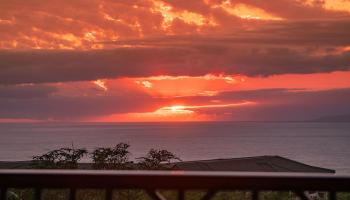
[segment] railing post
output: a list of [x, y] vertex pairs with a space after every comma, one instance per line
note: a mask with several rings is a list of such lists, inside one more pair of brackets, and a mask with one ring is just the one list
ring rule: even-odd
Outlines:
[[7, 188], [0, 188], [0, 200], [6, 200], [7, 198]]
[[76, 198], [76, 188], [71, 188], [70, 191], [69, 196], [69, 200], [75, 200]]
[[209, 190], [201, 200], [210, 200], [217, 192], [217, 190]]
[[329, 194], [329, 199], [332, 200], [336, 200], [337, 199], [336, 192], [334, 191], [330, 191]]
[[113, 198], [113, 189], [112, 188], [108, 188], [106, 189], [105, 200], [112, 200]]
[[258, 200], [259, 198], [259, 192], [255, 190], [254, 189], [251, 193], [251, 197], [253, 197], [250, 199], [254, 200]]
[[185, 200], [185, 194], [184, 190], [179, 190], [178, 196], [179, 194], [178, 199], [179, 200]]
[[41, 200], [42, 190], [41, 188], [35, 188], [34, 193], [34, 199], [37, 200]]

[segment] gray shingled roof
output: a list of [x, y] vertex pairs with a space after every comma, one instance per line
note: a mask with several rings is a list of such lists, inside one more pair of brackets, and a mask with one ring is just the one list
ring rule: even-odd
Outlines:
[[323, 168], [312, 166], [305, 164], [292, 160], [279, 156], [259, 156], [255, 157], [232, 158], [226, 159], [218, 159], [206, 160], [192, 161], [178, 162], [173, 164], [173, 169], [183, 170], [188, 171], [228, 171], [261, 172], [301, 172], [324, 173], [335, 173], [335, 170]]
[[[176, 170], [195, 171], [230, 171], [253, 172], [301, 172], [324, 173], [335, 173], [335, 170], [323, 168], [312, 166], [305, 164], [292, 160], [279, 156], [257, 156], [255, 157], [232, 158], [226, 159], [218, 159], [206, 160], [190, 161], [171, 163], [171, 167]], [[20, 161], [12, 162], [0, 161], [0, 169], [28, 169], [32, 168], [32, 161]], [[79, 163], [79, 169], [92, 169], [92, 163]]]

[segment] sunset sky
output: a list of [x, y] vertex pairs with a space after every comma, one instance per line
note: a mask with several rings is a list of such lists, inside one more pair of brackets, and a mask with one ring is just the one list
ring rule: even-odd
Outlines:
[[245, 121], [278, 121], [311, 120], [326, 116], [350, 115], [350, 0], [73, 0], [0, 0], [0, 122], [82, 121], [111, 122], [176, 121], [217, 121], [222, 120]]

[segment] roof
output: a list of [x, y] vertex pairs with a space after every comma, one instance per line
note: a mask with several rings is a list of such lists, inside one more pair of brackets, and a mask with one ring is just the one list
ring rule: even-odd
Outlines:
[[[335, 173], [335, 170], [318, 167], [305, 164], [279, 156], [258, 156], [254, 157], [233, 158], [223, 159], [202, 160], [192, 161], [188, 161], [172, 163], [170, 164], [172, 169], [176, 170], [195, 171], [226, 171], [249, 172], [294, 172], [329, 173]], [[32, 168], [32, 161], [17, 161], [13, 162], [9, 161], [0, 161], [0, 169], [28, 169]], [[79, 169], [92, 169], [92, 163], [79, 163]]]
[[321, 173], [335, 173], [335, 170], [318, 167], [305, 164], [279, 156], [258, 156], [256, 157], [230, 158], [228, 159], [216, 159], [208, 160], [190, 161], [178, 162], [173, 164], [173, 169], [189, 171], [228, 171], [261, 172], [298, 172]]

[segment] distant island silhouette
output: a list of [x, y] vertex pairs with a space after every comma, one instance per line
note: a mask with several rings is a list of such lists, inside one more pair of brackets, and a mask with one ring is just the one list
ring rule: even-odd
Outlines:
[[311, 121], [322, 122], [350, 122], [350, 114], [347, 114], [343, 115], [336, 115], [324, 116], [313, 120]]

